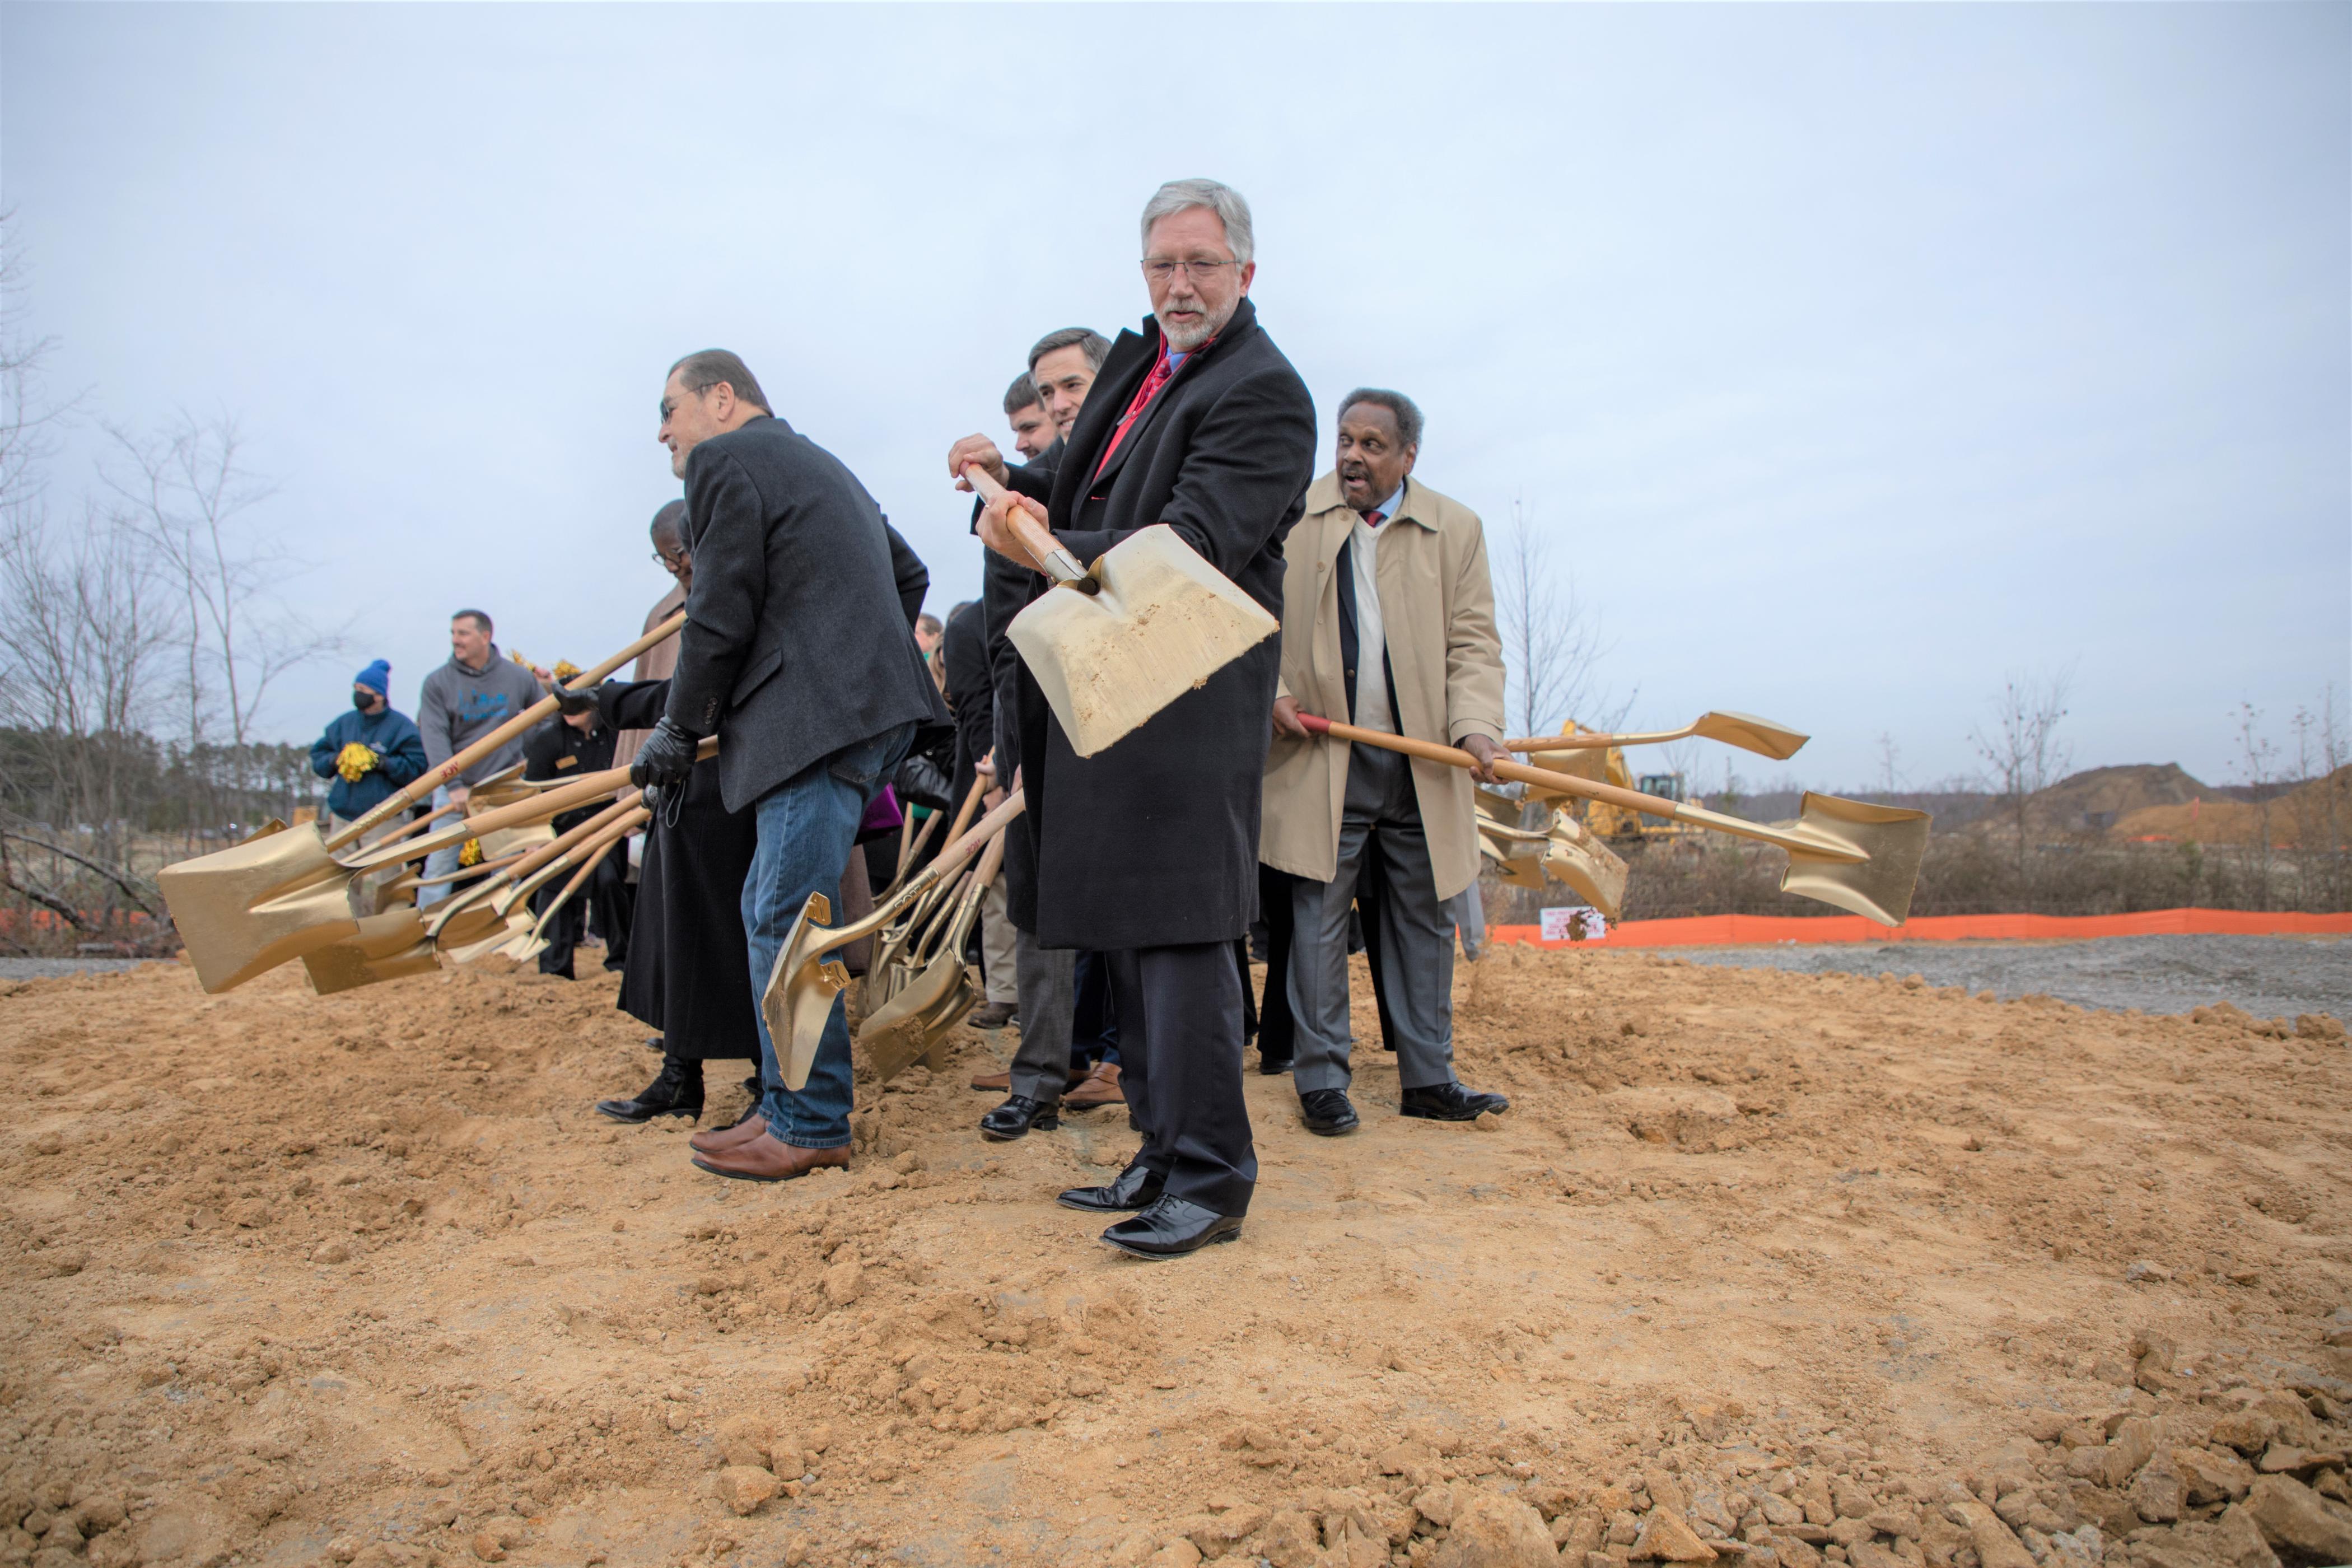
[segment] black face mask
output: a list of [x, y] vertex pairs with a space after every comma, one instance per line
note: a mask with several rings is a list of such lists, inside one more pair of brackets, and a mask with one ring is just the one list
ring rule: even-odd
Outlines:
[[354, 691], [352, 700], [354, 708], [363, 712], [369, 710], [377, 700], [373, 692]]

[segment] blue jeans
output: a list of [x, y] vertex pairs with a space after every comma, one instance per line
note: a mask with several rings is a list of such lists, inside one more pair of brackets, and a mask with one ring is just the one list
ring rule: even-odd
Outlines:
[[835, 907], [835, 924], [840, 923], [839, 889], [863, 814], [906, 755], [917, 728], [910, 722], [846, 747], [812, 764], [754, 805], [757, 844], [740, 898], [761, 1050], [761, 1112], [771, 1136], [784, 1143], [809, 1148], [835, 1148], [851, 1142], [848, 1119], [854, 1098], [851, 1044], [843, 1001], [835, 997], [806, 1085], [797, 1092], [784, 1088], [777, 1050], [758, 1006], [784, 940], [811, 893], [821, 893]]
[[[423, 875], [429, 878], [446, 875], [458, 870], [462, 847], [462, 844], [429, 852]], [[454, 884], [443, 883], [417, 889], [416, 906], [420, 911], [427, 910], [453, 895]], [[431, 797], [431, 805], [437, 810], [449, 803], [446, 787], [437, 787]], [[436, 832], [451, 825], [453, 818], [443, 818], [427, 830]]]

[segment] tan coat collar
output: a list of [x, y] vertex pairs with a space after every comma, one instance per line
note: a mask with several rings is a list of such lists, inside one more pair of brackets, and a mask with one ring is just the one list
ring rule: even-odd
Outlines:
[[[1306, 514], [1315, 518], [1338, 510], [1354, 513], [1344, 500], [1335, 468], [1325, 473], [1311, 485], [1304, 502]], [[1437, 531], [1438, 525], [1433, 516], [1425, 515], [1425, 493], [1409, 475], [1403, 484], [1403, 495], [1394, 517], [1387, 521], [1412, 521], [1430, 531]]]

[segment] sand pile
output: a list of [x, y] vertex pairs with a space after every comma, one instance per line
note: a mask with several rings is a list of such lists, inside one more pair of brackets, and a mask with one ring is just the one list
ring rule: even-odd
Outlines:
[[2116, 819], [2108, 837], [2120, 839], [2156, 837], [2182, 842], [2252, 845], [2262, 842], [2265, 821], [2273, 847], [2319, 848], [2352, 844], [2352, 765], [2324, 778], [2315, 779], [2268, 802], [2268, 814], [2255, 805], [2226, 799], [2204, 799], [2189, 805], [2152, 805], [2128, 812]]
[[908, 1563], [1606, 1565], [1632, 1560], [1756, 1564], [2303, 1563], [2352, 1559], [2352, 1063], [2333, 1021], [2087, 1014], [2036, 998], [2003, 1005], [1897, 981], [1699, 968], [1633, 954], [1505, 952], [1459, 981], [1463, 1076], [1514, 1097], [1510, 1114], [1459, 1129], [1399, 1121], [1391, 1058], [1364, 1053], [1360, 1135], [1323, 1142], [1297, 1126], [1287, 1080], [1251, 1079], [1264, 1179], [1242, 1243], [1174, 1265], [1118, 1258], [1052, 1193], [1120, 1164], [1132, 1142], [1115, 1110], [1005, 1147], [981, 1144], [962, 1073], [990, 1058], [975, 1037], [955, 1075], [866, 1091], [854, 1169], [772, 1189], [716, 1181], [686, 1165], [682, 1126], [619, 1130], [592, 1116], [594, 1095], [635, 1088], [653, 1064], [603, 982], [463, 973], [317, 999], [283, 973], [211, 999], [177, 968], [0, 987], [9, 1114], [0, 1129], [6, 1355], [0, 1397], [0, 1562], [70, 1565]]
[[[2129, 815], [2152, 808], [2186, 807], [2201, 798], [2209, 810], [2215, 792], [2174, 763], [2107, 766], [2077, 773], [2028, 797], [2029, 817], [2038, 831], [2061, 835], [2105, 832]], [[2002, 819], [1997, 810], [1991, 820], [1997, 825]]]

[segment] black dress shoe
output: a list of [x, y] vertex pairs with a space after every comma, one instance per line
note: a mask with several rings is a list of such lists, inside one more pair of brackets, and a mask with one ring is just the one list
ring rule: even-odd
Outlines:
[[1290, 1057], [1272, 1057], [1262, 1053], [1258, 1070], [1264, 1076], [1275, 1076], [1290, 1072], [1293, 1064]]
[[1307, 1130], [1318, 1135], [1335, 1136], [1352, 1131], [1360, 1125], [1360, 1118], [1345, 1092], [1336, 1088], [1304, 1091], [1300, 1097], [1302, 1115]]
[[1058, 1100], [1043, 1101], [1014, 1093], [982, 1118], [979, 1125], [983, 1136], [992, 1141], [1012, 1141], [1022, 1137], [1033, 1130], [1054, 1130], [1059, 1126]]
[[1403, 1116], [1451, 1121], [1469, 1121], [1482, 1113], [1499, 1113], [1509, 1110], [1509, 1100], [1499, 1094], [1468, 1091], [1455, 1080], [1403, 1091], [1401, 1109]]
[[613, 1120], [630, 1124], [642, 1124], [662, 1115], [676, 1115], [698, 1119], [705, 1104], [699, 1061], [690, 1062], [666, 1056], [659, 1073], [649, 1086], [634, 1098], [600, 1100], [595, 1107], [598, 1112]]
[[1137, 1257], [1157, 1259], [1183, 1256], [1212, 1244], [1237, 1240], [1242, 1226], [1242, 1216], [1222, 1215], [1202, 1205], [1164, 1194], [1147, 1210], [1107, 1228], [1100, 1238], [1113, 1248]]
[[1129, 1165], [1110, 1184], [1066, 1190], [1056, 1199], [1063, 1205], [1087, 1212], [1112, 1212], [1146, 1209], [1161, 1199], [1164, 1178], [1139, 1163]]

